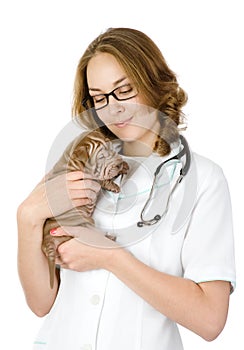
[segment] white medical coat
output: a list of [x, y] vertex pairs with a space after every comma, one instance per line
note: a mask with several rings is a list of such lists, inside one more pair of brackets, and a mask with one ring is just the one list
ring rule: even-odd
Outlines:
[[[140, 213], [149, 195], [154, 172], [157, 165], [179, 151], [176, 147], [168, 157], [160, 157], [154, 154], [146, 159], [124, 157], [130, 166], [129, 174], [123, 178], [122, 192], [118, 195], [105, 192], [101, 193], [94, 215], [96, 225], [106, 232], [117, 235], [117, 241], [144, 263], [162, 272], [200, 282], [218, 280], [231, 281], [233, 288], [235, 284], [234, 247], [233, 240], [231, 206], [227, 184], [221, 168], [211, 161], [193, 153], [190, 170], [171, 197], [168, 211], [157, 225], [137, 227], [137, 223], [140, 219]], [[54, 304], [35, 340], [33, 350], [166, 350], [182, 350], [183, 348], [177, 325], [155, 309], [130, 289], [111, 273], [105, 270], [96, 270], [85, 272], [77, 272], [61, 268], [61, 283], [58, 295]], [[144, 217], [149, 220], [157, 214], [163, 214], [169, 192], [177, 179], [181, 165], [174, 162], [159, 177], [153, 199]]]

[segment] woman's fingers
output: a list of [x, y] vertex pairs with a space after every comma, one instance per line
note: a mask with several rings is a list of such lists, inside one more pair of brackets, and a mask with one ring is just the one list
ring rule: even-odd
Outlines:
[[96, 198], [96, 194], [100, 191], [101, 187], [101, 186], [97, 181], [92, 179], [91, 176], [80, 171], [75, 171], [67, 174], [66, 173], [67, 186], [71, 195], [71, 198], [77, 199], [78, 198], [90, 198], [91, 200], [95, 200]]
[[80, 171], [76, 171], [63, 174], [46, 181], [46, 192], [49, 206], [53, 214], [52, 216], [56, 216], [62, 213], [75, 207], [95, 203], [98, 194], [101, 188], [100, 184], [94, 180], [88, 175]]
[[[106, 234], [98, 229], [92, 227], [70, 226], [66, 226], [64, 227], [59, 227], [55, 228], [50, 231], [50, 235], [55, 236], [69, 236], [73, 237], [78, 241], [84, 244], [99, 248], [114, 248], [118, 247], [118, 244], [114, 242], [114, 240], [108, 238]], [[58, 250], [62, 253], [62, 248]]]
[[22, 204], [22, 207], [31, 219], [41, 223], [48, 218], [59, 215], [75, 207], [91, 204], [95, 202], [101, 187], [99, 183], [91, 178], [91, 176], [86, 174], [81, 171], [75, 171], [56, 176], [52, 178], [50, 173], [44, 176], [32, 191]]
[[91, 203], [94, 203], [97, 197], [97, 192], [90, 189], [77, 189], [75, 190], [71, 190], [69, 191], [70, 195], [70, 197], [73, 201], [77, 199], [84, 199], [88, 198]]
[[72, 171], [67, 173], [66, 172], [66, 177], [67, 181], [72, 181], [88, 179], [92, 179], [92, 176], [81, 171]]
[[68, 191], [69, 191], [71, 199], [73, 200], [80, 199], [89, 199], [93, 203], [96, 199], [98, 194], [101, 188], [101, 185], [96, 181], [88, 177], [91, 176], [78, 171], [76, 172], [71, 172], [66, 175]]
[[75, 189], [79, 190], [88, 189], [95, 191], [93, 192], [97, 192], [99, 191], [101, 187], [99, 183], [97, 182], [98, 181], [85, 179], [83, 180], [67, 181], [67, 186], [68, 186], [70, 190]]

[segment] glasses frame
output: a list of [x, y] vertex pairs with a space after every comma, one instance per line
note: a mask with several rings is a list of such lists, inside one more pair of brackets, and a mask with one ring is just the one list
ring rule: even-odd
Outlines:
[[[82, 100], [82, 104], [85, 109], [89, 109], [89, 107], [87, 104], [88, 101], [90, 101], [96, 111], [99, 110], [100, 110], [108, 106], [109, 102], [109, 96], [113, 96], [117, 101], [125, 101], [133, 98], [137, 96], [138, 94], [138, 90], [131, 84], [124, 84], [112, 90], [112, 91], [108, 93], [98, 94], [93, 96], [89, 96], [85, 98]], [[126, 86], [132, 86], [136, 91], [135, 95], [132, 96], [128, 98], [118, 98], [115, 93], [115, 91], [124, 87]], [[95, 108], [93, 98], [98, 96], [104, 96], [106, 99], [106, 103], [104, 106], [97, 108]]]

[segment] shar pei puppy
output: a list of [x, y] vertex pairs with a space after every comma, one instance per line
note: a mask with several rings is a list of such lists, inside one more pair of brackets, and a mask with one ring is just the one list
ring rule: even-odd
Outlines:
[[[77, 137], [66, 149], [61, 157], [46, 177], [47, 196], [50, 182], [53, 178], [57, 176], [68, 172], [80, 170], [89, 175], [101, 184], [101, 188], [110, 191], [117, 193], [121, 190], [114, 180], [120, 175], [126, 174], [129, 168], [128, 165], [114, 149], [113, 145], [110, 139], [105, 136], [99, 129], [89, 133], [83, 134]], [[63, 236], [55, 237], [50, 235], [50, 230], [62, 226], [81, 226], [83, 227], [94, 226], [94, 221], [92, 218], [92, 214], [95, 208], [96, 204], [95, 202], [88, 205], [84, 205], [79, 207], [75, 207], [59, 215], [55, 215], [55, 210], [51, 210], [55, 216], [47, 219], [44, 224], [43, 229], [43, 234], [42, 249], [48, 260], [50, 279], [50, 285], [53, 289], [55, 270], [55, 260], [57, 256], [57, 249], [59, 245], [72, 238], [71, 236]], [[50, 203], [51, 209], [55, 208], [55, 203]]]

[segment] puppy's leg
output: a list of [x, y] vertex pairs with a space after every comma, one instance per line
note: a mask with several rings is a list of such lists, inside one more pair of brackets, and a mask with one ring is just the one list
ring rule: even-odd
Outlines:
[[116, 193], [119, 193], [120, 192], [120, 188], [117, 184], [112, 181], [114, 180], [103, 180], [101, 183], [101, 187], [106, 190]]
[[57, 255], [57, 249], [59, 245], [71, 239], [73, 237], [69, 236], [57, 236], [57, 237], [50, 235], [50, 231], [52, 228], [56, 228], [60, 226], [59, 225], [56, 221], [55, 219], [48, 219], [45, 224], [44, 226], [43, 233], [42, 250], [46, 256], [48, 261], [49, 272], [50, 280], [50, 287], [53, 288], [54, 282], [55, 270], [56, 266], [55, 262]]

